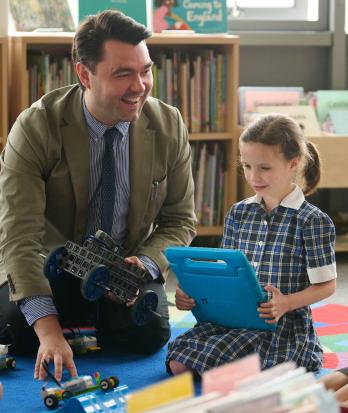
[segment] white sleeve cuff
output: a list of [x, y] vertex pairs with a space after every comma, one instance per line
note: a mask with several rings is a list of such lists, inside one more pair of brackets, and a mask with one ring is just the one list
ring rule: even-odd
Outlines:
[[316, 268], [308, 268], [307, 273], [311, 284], [315, 284], [324, 282], [332, 280], [337, 278], [336, 263]]

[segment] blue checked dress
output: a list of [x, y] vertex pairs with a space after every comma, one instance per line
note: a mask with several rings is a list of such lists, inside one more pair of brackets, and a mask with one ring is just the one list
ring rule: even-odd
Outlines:
[[[290, 294], [305, 289], [312, 283], [324, 282], [336, 278], [336, 269], [334, 249], [335, 239], [335, 228], [330, 218], [316, 207], [306, 201], [300, 188], [298, 186], [269, 214], [264, 210], [260, 198], [256, 196], [235, 204], [228, 213], [225, 219], [224, 233], [222, 247], [238, 249], [244, 252], [254, 267], [262, 286], [270, 284], [280, 289], [283, 294]], [[166, 364], [172, 359], [182, 363], [199, 374], [211, 368], [253, 353], [259, 353], [262, 370], [289, 360], [295, 361], [297, 365], [306, 367], [308, 371], [317, 371], [322, 366], [322, 349], [313, 326], [311, 311], [310, 307], [304, 307], [285, 314], [278, 322], [276, 332], [256, 330], [226, 328], [205, 322], [195, 326], [169, 344]]]

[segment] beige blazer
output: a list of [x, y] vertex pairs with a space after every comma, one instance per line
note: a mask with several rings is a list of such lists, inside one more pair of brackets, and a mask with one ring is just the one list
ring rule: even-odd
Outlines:
[[[0, 285], [9, 279], [10, 299], [15, 301], [33, 295], [51, 295], [51, 289], [43, 274], [43, 259], [39, 252], [46, 253], [53, 247], [69, 239], [79, 243], [83, 242], [87, 221], [89, 177], [89, 140], [82, 105], [83, 91], [76, 85], [55, 90], [42, 98], [19, 116], [10, 132], [6, 146], [1, 156], [0, 187]], [[152, 98], [148, 98], [141, 115], [130, 127], [130, 205], [128, 217], [128, 233], [124, 246], [128, 255], [146, 255], [156, 262], [160, 269], [164, 280], [168, 270], [168, 264], [162, 252], [167, 245], [188, 245], [195, 234], [195, 220], [193, 195], [194, 189], [191, 168], [190, 148], [187, 131], [178, 110]], [[152, 188], [155, 181], [160, 182], [154, 198]]]

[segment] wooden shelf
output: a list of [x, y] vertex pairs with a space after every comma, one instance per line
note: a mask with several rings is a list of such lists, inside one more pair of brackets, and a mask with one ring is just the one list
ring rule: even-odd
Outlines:
[[[226, 108], [228, 108], [225, 131], [217, 133], [196, 133], [190, 135], [190, 141], [218, 141], [222, 142], [226, 156], [226, 166], [227, 170], [224, 191], [224, 213], [231, 205], [237, 201], [237, 185], [236, 160], [237, 152], [236, 137], [238, 136], [237, 129], [238, 72], [239, 68], [239, 37], [228, 35], [205, 35], [195, 34], [191, 35], [171, 34], [155, 34], [147, 40], [150, 51], [179, 47], [186, 50], [212, 48], [224, 54], [226, 58], [226, 72], [227, 76], [226, 87]], [[15, 96], [11, 103], [10, 114], [12, 124], [22, 110], [29, 107], [28, 52], [41, 50], [53, 55], [65, 53], [70, 50], [75, 33], [27, 33], [23, 32], [10, 35], [10, 49], [12, 69], [11, 74], [11, 96]], [[223, 226], [201, 227], [197, 230], [199, 235], [209, 236], [222, 235]]]
[[8, 42], [7, 37], [0, 37], [0, 149], [2, 149], [6, 142], [8, 131], [8, 46]]
[[309, 139], [315, 144], [319, 151], [322, 162], [322, 177], [319, 188], [348, 188], [348, 164], [347, 160], [348, 146], [348, 137], [340, 136], [341, 137], [325, 136], [320, 137], [310, 137]]
[[336, 239], [336, 252], [347, 252], [348, 250], [348, 234], [343, 234], [345, 235], [338, 235]]

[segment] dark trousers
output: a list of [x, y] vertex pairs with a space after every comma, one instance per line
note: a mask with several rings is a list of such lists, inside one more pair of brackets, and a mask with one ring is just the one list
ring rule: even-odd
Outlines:
[[[156, 311], [161, 314], [161, 318], [155, 317], [148, 323], [142, 326], [138, 326], [133, 323], [131, 316], [131, 307], [115, 303], [108, 299], [102, 298], [95, 302], [89, 302], [83, 298], [80, 292], [80, 280], [70, 275], [66, 274], [51, 282], [54, 300], [59, 315], [59, 319], [62, 327], [69, 327], [93, 325], [97, 328], [99, 342], [103, 348], [145, 354], [152, 354], [166, 344], [170, 337], [170, 331], [168, 307], [166, 295], [162, 284], [156, 280], [147, 283], [143, 290], [153, 290], [158, 295], [159, 303]], [[24, 317], [15, 303], [9, 302], [8, 285], [4, 284], [0, 289], [0, 329], [7, 324], [10, 324], [13, 337], [10, 349], [12, 355], [30, 355], [36, 353], [39, 343], [33, 328], [28, 325]]]

